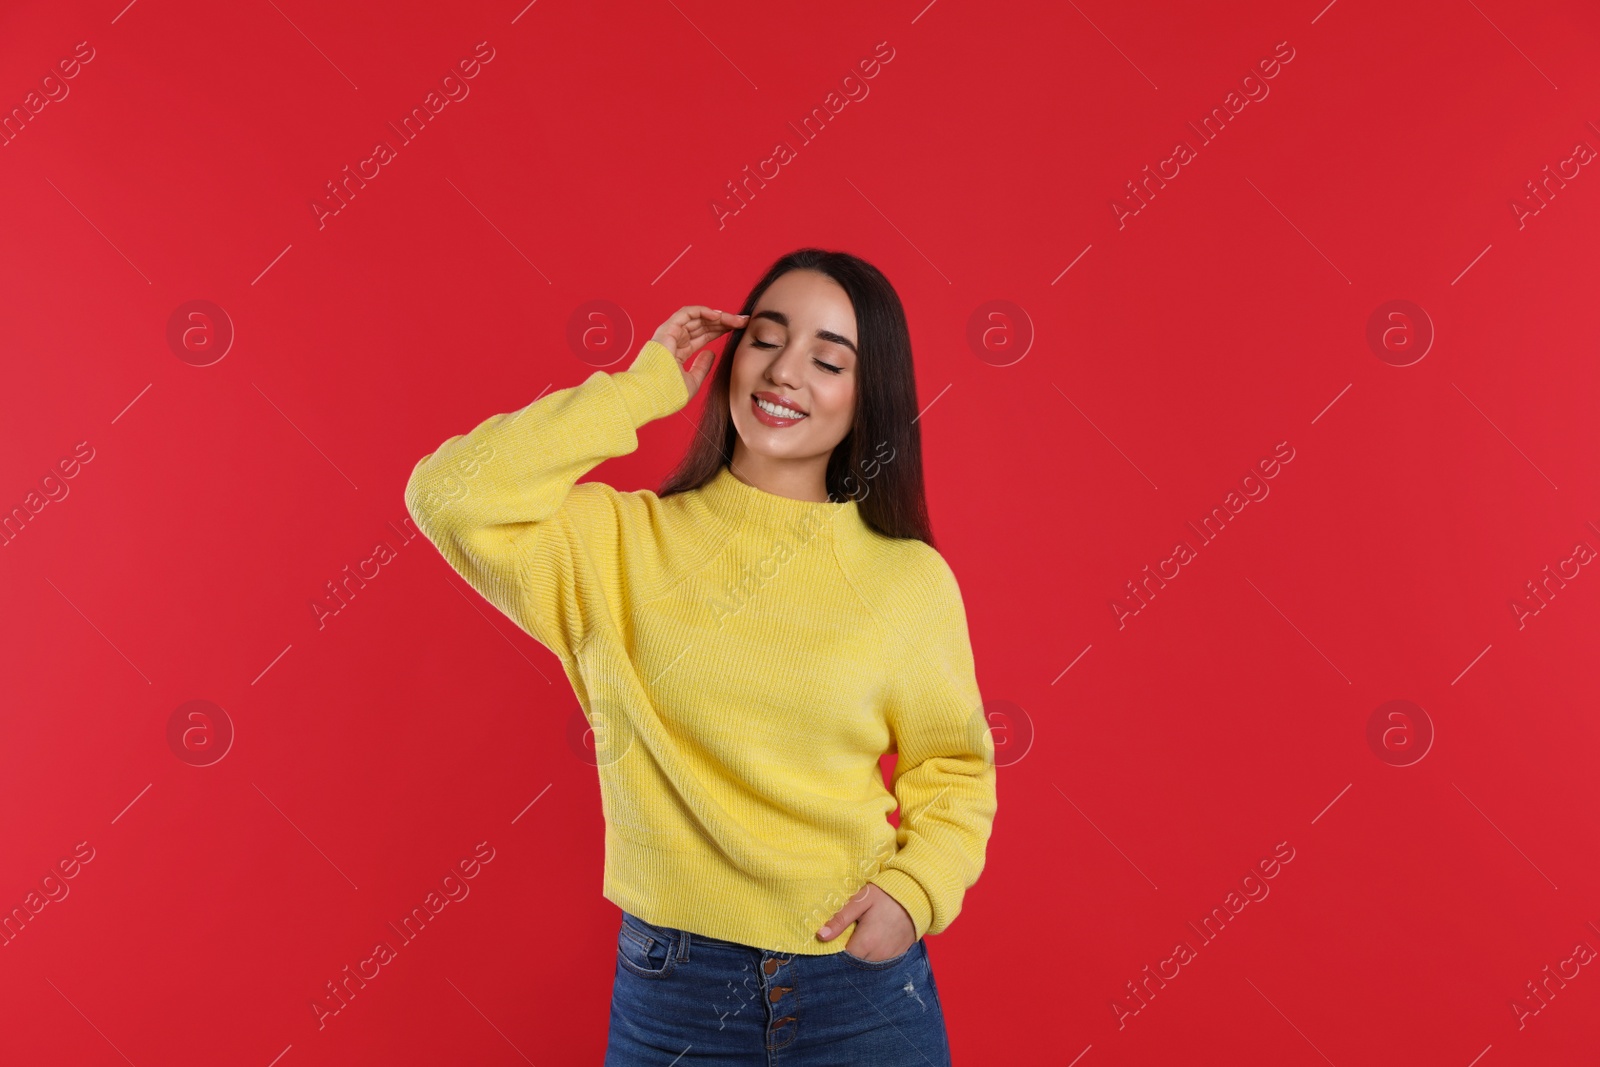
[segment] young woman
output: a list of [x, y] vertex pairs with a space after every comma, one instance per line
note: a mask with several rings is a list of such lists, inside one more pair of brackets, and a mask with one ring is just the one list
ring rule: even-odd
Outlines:
[[[405, 501], [419, 527], [466, 580], [560, 659], [593, 733], [606, 826], [604, 896], [622, 908], [606, 1064], [948, 1064], [945, 1025], [923, 936], [947, 929], [981, 871], [996, 809], [995, 771], [959, 588], [927, 527], [909, 333], [900, 300], [878, 269], [847, 253], [802, 249], [777, 260], [736, 313], [689, 305], [669, 317], [623, 372], [601, 373], [449, 439], [414, 467]], [[687, 454], [658, 494], [577, 480], [606, 458], [634, 452], [644, 423], [679, 412], [707, 383], [705, 405]], [[897, 752], [890, 795], [878, 761]], [[704, 348], [729, 334], [720, 364]]]

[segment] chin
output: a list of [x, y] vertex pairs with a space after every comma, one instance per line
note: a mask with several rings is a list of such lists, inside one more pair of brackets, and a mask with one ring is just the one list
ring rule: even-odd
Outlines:
[[815, 453], [810, 449], [807, 441], [797, 438], [784, 441], [782, 445], [774, 445], [768, 434], [773, 432], [768, 428], [759, 424], [746, 433], [743, 428], [737, 428], [745, 448], [749, 453], [771, 459], [786, 460], [806, 458]]
[[784, 460], [803, 458], [804, 450], [792, 448], [777, 449], [763, 446], [759, 441], [746, 436], [744, 440], [745, 448], [749, 453], [767, 458]]

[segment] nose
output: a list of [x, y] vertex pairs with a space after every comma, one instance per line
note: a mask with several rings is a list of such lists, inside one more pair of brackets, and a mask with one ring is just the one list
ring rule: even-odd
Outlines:
[[786, 358], [790, 353], [787, 352], [769, 364], [764, 376], [768, 381], [775, 385], [781, 385], [786, 388], [793, 389], [797, 386], [798, 373], [792, 369], [794, 364]]

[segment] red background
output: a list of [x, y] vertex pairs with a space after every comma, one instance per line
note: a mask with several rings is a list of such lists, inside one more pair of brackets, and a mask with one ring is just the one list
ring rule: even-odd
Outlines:
[[[773, 258], [802, 244], [846, 249], [879, 265], [903, 295], [914, 335], [933, 528], [964, 589], [979, 676], [1005, 761], [987, 867], [954, 926], [929, 943], [958, 1063], [1568, 1064], [1600, 1041], [1600, 975], [1591, 963], [1519, 1023], [1513, 998], [1600, 935], [1595, 699], [1600, 580], [1587, 565], [1521, 620], [1511, 604], [1582, 545], [1600, 548], [1594, 309], [1600, 180], [1591, 164], [1535, 201], [1527, 185], [1600, 139], [1599, 14], [1584, 3], [1033, 4], [640, 4], [110, 3], [8, 5], [0, 21], [0, 105], [9, 114], [84, 40], [94, 57], [0, 149], [4, 512], [67, 488], [0, 548], [5, 743], [0, 749], [0, 908], [15, 908], [83, 840], [95, 855], [0, 953], [4, 1063], [122, 1064], [595, 1063], [604, 1045], [618, 911], [600, 896], [602, 829], [596, 776], [567, 739], [577, 706], [554, 658], [464, 585], [425, 540], [403, 541], [405, 478], [444, 439], [631, 354], [680, 305], [734, 307]], [[459, 900], [320, 1031], [311, 1002], [483, 840], [496, 851]], [[482, 41], [495, 57], [337, 213], [319, 222], [311, 204]], [[698, 401], [592, 474], [622, 489], [654, 488], [686, 445]], [[166, 737], [174, 710], [196, 698], [221, 706], [237, 735], [219, 763], [187, 765]], [[1282, 441], [1295, 455], [1211, 545], [1188, 531]], [[1283, 841], [1294, 856], [1211, 944], [1191, 929]], [[1191, 130], [1282, 42], [1294, 55], [1210, 144]], [[1394, 366], [1418, 320], [1374, 349], [1367, 322], [1389, 300], [1418, 304], [1437, 336], [1419, 362]], [[790, 130], [882, 43], [894, 54], [810, 144]], [[1182, 538], [1199, 554], [1122, 626], [1110, 605]], [[170, 345], [168, 321], [189, 300], [213, 301], [236, 333], [220, 361], [203, 333]], [[1182, 138], [1198, 155], [1121, 224], [1112, 203]], [[721, 225], [712, 204], [782, 138], [797, 156]], [[1121, 1024], [1112, 1003], [1183, 939], [1197, 956]], [[396, 556], [320, 626], [314, 604], [383, 539]], [[595, 299], [618, 305], [597, 350], [569, 344], [578, 311]], [[1369, 744], [1368, 720], [1391, 699], [1420, 706], [1402, 730]], [[82, 441], [93, 453], [67, 480], [50, 477]]]

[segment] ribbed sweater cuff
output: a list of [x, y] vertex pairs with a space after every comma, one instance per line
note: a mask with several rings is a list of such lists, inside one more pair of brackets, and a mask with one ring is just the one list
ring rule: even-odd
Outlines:
[[611, 379], [621, 395], [635, 430], [648, 422], [680, 410], [688, 402], [688, 393], [678, 361], [668, 348], [652, 339], [643, 346], [628, 369], [611, 375]]
[[892, 867], [881, 870], [868, 880], [887, 893], [904, 907], [913, 920], [917, 938], [922, 939], [931, 924], [932, 910], [927, 894], [916, 880], [901, 870]]

